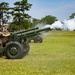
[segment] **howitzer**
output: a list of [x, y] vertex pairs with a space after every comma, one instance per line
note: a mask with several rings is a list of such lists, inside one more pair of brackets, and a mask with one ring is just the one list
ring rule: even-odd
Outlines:
[[5, 54], [5, 56], [9, 59], [16, 59], [23, 58], [26, 54], [27, 56], [28, 51], [29, 53], [30, 48], [29, 43], [27, 41], [28, 38], [32, 36], [34, 36], [40, 34], [40, 32], [48, 30], [50, 30], [50, 27], [46, 28], [38, 29], [33, 30], [35, 29], [31, 30], [30, 30], [26, 32], [26, 30], [21, 31], [17, 32], [10, 33], [10, 35], [6, 37], [2, 36], [2, 38], [6, 38], [8, 39], [4, 42], [2, 42], [2, 45], [0, 49], [0, 54]]

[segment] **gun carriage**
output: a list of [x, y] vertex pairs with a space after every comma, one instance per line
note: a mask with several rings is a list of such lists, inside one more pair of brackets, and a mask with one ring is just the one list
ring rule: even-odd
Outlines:
[[[40, 32], [45, 31], [51, 30], [50, 29], [50, 27], [46, 27], [48, 28], [37, 29], [39, 28], [34, 28], [26, 30], [22, 30], [17, 32], [11, 32], [9, 36], [6, 36], [0, 35], [0, 39], [2, 39], [2, 43], [0, 43], [0, 47], [1, 45], [0, 50], [0, 55], [4, 55], [9, 59], [18, 59], [22, 58], [26, 55], [27, 55], [30, 49], [30, 46], [27, 40], [28, 40], [29, 37], [35, 36], [40, 34]], [[5, 40], [5, 41], [4, 42], [4, 40]]]

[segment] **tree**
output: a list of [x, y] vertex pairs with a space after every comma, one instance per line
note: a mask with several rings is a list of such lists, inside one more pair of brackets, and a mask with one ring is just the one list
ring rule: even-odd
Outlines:
[[[22, 23], [21, 22], [16, 22], [12, 22], [9, 27], [8, 30], [13, 32], [14, 31], [25, 29], [28, 29], [32, 23], [30, 21], [26, 20], [23, 22]], [[23, 23], [24, 23], [24, 25], [22, 24]], [[19, 23], [21, 24], [17, 24]]]
[[68, 17], [71, 19], [75, 17], [75, 13], [72, 13], [71, 16]]
[[34, 26], [38, 24], [40, 20], [35, 18], [32, 18], [32, 27], [36, 27]]
[[54, 16], [48, 15], [46, 16], [40, 20], [40, 23], [51, 24], [55, 22], [56, 20], [57, 22], [57, 18]]
[[[11, 12], [11, 13], [13, 17], [13, 23], [18, 25], [17, 26], [22, 27], [19, 29], [28, 28], [28, 26], [31, 26], [27, 24], [30, 24], [30, 23], [26, 23], [30, 21], [27, 21], [29, 18], [32, 17], [25, 13], [25, 11], [27, 11], [30, 10], [30, 8], [31, 8], [32, 4], [28, 3], [27, 0], [22, 0], [22, 1], [19, 1], [14, 3], [15, 6]], [[13, 24], [12, 24], [13, 25]], [[12, 27], [13, 27], [13, 26]]]
[[9, 5], [7, 2], [3, 2], [1, 3], [0, 4], [0, 22], [4, 23], [9, 19], [8, 10], [7, 12]]

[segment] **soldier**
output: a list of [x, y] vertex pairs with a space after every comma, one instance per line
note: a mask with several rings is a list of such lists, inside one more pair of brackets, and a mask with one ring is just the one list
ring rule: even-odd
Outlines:
[[3, 34], [2, 31], [1, 27], [0, 29], [0, 47], [2, 47], [2, 39], [1, 39]]
[[0, 29], [0, 47], [2, 47], [2, 43], [3, 45], [6, 41], [8, 36], [10, 36], [10, 33], [4, 32], [6, 33], [3, 32], [1, 28]]

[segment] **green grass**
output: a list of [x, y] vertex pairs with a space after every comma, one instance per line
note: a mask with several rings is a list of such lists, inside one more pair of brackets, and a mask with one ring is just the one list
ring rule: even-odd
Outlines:
[[26, 55], [23, 59], [11, 60], [5, 59], [5, 57], [0, 58], [0, 75], [75, 75], [75, 32], [65, 31], [55, 31], [57, 32], [53, 31], [55, 32], [48, 32], [48, 33], [43, 35], [44, 41], [43, 39], [43, 43], [30, 43], [30, 47], [31, 47], [29, 52], [27, 56]]

